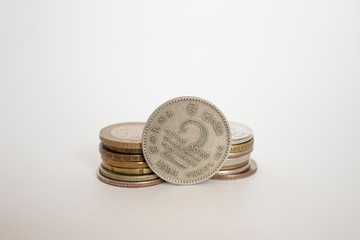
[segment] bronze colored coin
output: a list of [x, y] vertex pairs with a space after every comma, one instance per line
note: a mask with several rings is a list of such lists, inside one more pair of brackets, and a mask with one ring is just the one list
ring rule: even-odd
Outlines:
[[99, 180], [107, 184], [120, 187], [134, 188], [143, 187], [147, 187], [156, 185], [164, 182], [163, 180], [159, 178], [154, 180], [138, 182], [119, 181], [108, 178], [102, 175], [101, 174], [99, 171], [97, 175]]
[[212, 177], [212, 179], [221, 180], [234, 180], [248, 177], [254, 174], [257, 170], [257, 165], [255, 161], [253, 160], [252, 159], [250, 167], [247, 171], [240, 173], [236, 174], [224, 175], [216, 175]]
[[102, 158], [103, 162], [109, 165], [114, 167], [127, 168], [149, 168], [148, 164], [147, 163], [143, 161], [144, 162], [126, 161], [116, 161], [108, 158], [104, 156], [102, 156]]
[[100, 173], [104, 176], [111, 179], [121, 181], [136, 182], [140, 182], [154, 180], [159, 178], [158, 176], [154, 174], [141, 175], [135, 176], [137, 175], [126, 175], [115, 173], [112, 172], [104, 168], [100, 165], [99, 170]]
[[248, 161], [246, 161], [246, 162], [234, 165], [224, 166], [220, 169], [220, 171], [229, 170], [240, 168], [248, 164]]
[[248, 163], [244, 166], [234, 169], [230, 170], [221, 170], [214, 175], [216, 176], [231, 175], [243, 172], [245, 171], [250, 167], [251, 163], [251, 158]]
[[130, 122], [128, 123], [121, 123], [108, 126], [104, 128], [100, 131], [100, 138], [105, 147], [112, 150], [117, 151], [133, 152], [141, 153], [142, 149], [142, 145], [141, 142], [143, 130], [145, 124], [142, 122]]
[[145, 161], [144, 156], [141, 154], [125, 154], [116, 152], [106, 149], [102, 143], [100, 143], [99, 148], [99, 150], [102, 156], [104, 156], [109, 159], [116, 161], [134, 161], [138, 162]]
[[235, 153], [249, 150], [249, 149], [253, 148], [254, 140], [254, 138], [253, 138], [247, 142], [241, 144], [233, 145], [231, 147], [230, 153]]
[[109, 146], [104, 144], [104, 148], [111, 151], [119, 153], [128, 154], [142, 154], [142, 149], [131, 149], [115, 147]]
[[228, 158], [236, 158], [241, 157], [250, 153], [254, 150], [253, 149], [252, 147], [251, 149], [244, 151], [234, 153], [230, 153], [228, 156]]
[[102, 161], [102, 166], [106, 169], [115, 173], [123, 174], [128, 175], [141, 175], [153, 173], [151, 169], [149, 168], [121, 168], [112, 166], [107, 164], [103, 162]]

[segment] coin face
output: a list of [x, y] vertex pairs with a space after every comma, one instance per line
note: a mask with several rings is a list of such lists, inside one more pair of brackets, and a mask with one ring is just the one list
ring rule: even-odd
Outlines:
[[230, 121], [229, 123], [232, 135], [231, 139], [233, 145], [238, 144], [245, 142], [249, 140], [253, 137], [253, 133], [251, 129], [243, 124], [235, 122]]
[[107, 147], [110, 149], [116, 149], [133, 150], [142, 149], [141, 142], [142, 134], [144, 127], [144, 122], [130, 122], [128, 123], [121, 123], [108, 126], [104, 128], [100, 131], [100, 138], [105, 147]]
[[145, 125], [142, 141], [143, 151], [145, 159], [152, 170], [161, 178], [171, 183], [182, 185], [194, 184], [202, 182], [210, 178], [222, 167], [226, 160], [230, 150], [231, 144], [231, 135], [229, 126], [225, 117], [219, 109], [211, 103], [203, 99], [192, 97], [179, 97], [171, 100], [165, 103], [155, 110], [149, 118]]

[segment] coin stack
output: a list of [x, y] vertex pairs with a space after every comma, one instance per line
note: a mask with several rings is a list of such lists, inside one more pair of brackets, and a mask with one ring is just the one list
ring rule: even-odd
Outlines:
[[165, 182], [154, 174], [147, 164], [142, 153], [142, 149], [141, 138], [145, 123], [139, 122], [134, 122], [132, 123], [121, 123], [108, 126], [104, 128], [100, 131], [100, 138], [101, 142], [99, 146], [99, 150], [102, 158], [102, 162], [99, 168], [98, 175], [99, 180], [111, 185], [123, 187], [144, 187], [156, 185]]
[[250, 176], [256, 172], [257, 166], [255, 161], [251, 159], [250, 155], [253, 149], [254, 139], [252, 130], [248, 127], [242, 124], [234, 122], [229, 122], [232, 137], [231, 138], [232, 142], [230, 152], [228, 156], [227, 160], [221, 169], [211, 179], [227, 180], [231, 180], [243, 178]]

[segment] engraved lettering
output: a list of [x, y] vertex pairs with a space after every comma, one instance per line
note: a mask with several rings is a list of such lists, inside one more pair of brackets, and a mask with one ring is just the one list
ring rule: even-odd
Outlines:
[[165, 172], [166, 173], [170, 174], [176, 177], [178, 175], [178, 171], [175, 169], [173, 169], [164, 162], [161, 160], [160, 159], [157, 163], [157, 164], [161, 170]]
[[224, 131], [223, 132], [223, 127], [221, 123], [219, 122], [214, 118], [212, 113], [208, 111], [204, 111], [206, 112], [203, 112], [202, 117], [203, 120], [210, 123], [213, 127], [217, 136], [218, 136], [222, 135]]
[[188, 115], [193, 116], [197, 113], [197, 104], [193, 102], [191, 102], [187, 107], [187, 109]]

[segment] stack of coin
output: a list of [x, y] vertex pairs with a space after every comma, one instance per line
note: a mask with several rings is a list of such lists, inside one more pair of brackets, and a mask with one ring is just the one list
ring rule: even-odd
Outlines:
[[141, 145], [142, 134], [145, 123], [134, 122], [132, 123], [121, 123], [108, 126], [104, 128], [100, 131], [100, 138], [101, 142], [99, 148], [101, 154], [102, 160], [101, 166], [99, 167], [98, 176], [99, 180], [111, 185], [123, 187], [144, 187], [156, 185], [164, 181], [154, 174], [145, 161], [142, 151], [142, 143]]
[[250, 157], [251, 151], [252, 153], [254, 143], [254, 139], [252, 130], [248, 127], [242, 124], [234, 122], [229, 122], [230, 127], [232, 135], [232, 143], [230, 152], [228, 156], [227, 160], [221, 169], [211, 179], [227, 180], [231, 180], [238, 179], [250, 176], [256, 172], [257, 168], [256, 162]]

